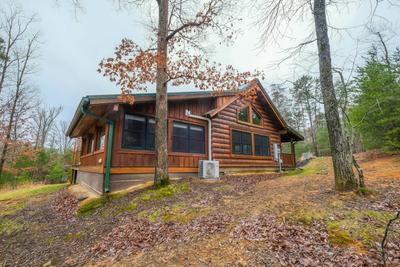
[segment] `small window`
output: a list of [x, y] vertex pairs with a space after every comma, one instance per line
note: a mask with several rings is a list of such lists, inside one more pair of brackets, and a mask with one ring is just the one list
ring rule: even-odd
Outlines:
[[172, 140], [173, 138], [173, 151], [176, 152], [189, 152], [189, 146], [188, 129], [188, 125], [186, 124], [174, 122], [173, 127], [173, 135]]
[[99, 128], [97, 134], [96, 150], [100, 150], [104, 149], [105, 135], [105, 133], [104, 128]]
[[237, 130], [232, 130], [232, 152], [233, 154], [252, 155], [252, 142], [251, 133], [236, 131]]
[[254, 135], [254, 150], [256, 156], [266, 156], [270, 155], [269, 148], [269, 139], [267, 136], [263, 136], [255, 134]]
[[200, 126], [183, 123], [178, 122], [174, 122], [173, 124], [172, 143], [173, 141], [172, 148], [173, 152], [197, 153], [203, 154], [205, 151], [205, 142], [204, 127]]
[[126, 114], [125, 117], [124, 123], [123, 140], [122, 144], [123, 148], [133, 149], [137, 149], [154, 150], [155, 134], [154, 135], [155, 129], [155, 123], [154, 119], [135, 115]]
[[93, 137], [93, 135], [89, 135], [87, 144], [87, 154], [92, 153], [94, 150], [94, 144], [95, 146], [94, 142], [95, 144], [94, 140], [95, 141]]
[[244, 108], [239, 111], [238, 118], [239, 120], [245, 122], [249, 122], [249, 107], [246, 107]]
[[252, 123], [257, 125], [261, 125], [261, 118], [259, 114], [253, 109], [252, 110]]

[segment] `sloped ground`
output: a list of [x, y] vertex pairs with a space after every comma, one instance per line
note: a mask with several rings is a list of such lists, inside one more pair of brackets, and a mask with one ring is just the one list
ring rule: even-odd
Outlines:
[[[0, 231], [0, 262], [7, 266], [78, 265], [154, 266], [372, 266], [381, 264], [377, 243], [382, 239], [385, 225], [400, 207], [400, 157], [366, 153], [358, 156], [365, 173], [368, 189], [362, 192], [367, 195], [351, 193], [338, 193], [333, 190], [333, 179], [330, 158], [321, 158], [314, 160], [301, 172], [295, 171], [280, 177], [275, 174], [224, 177], [220, 183], [208, 183], [193, 179], [183, 180], [161, 190], [143, 190], [125, 195], [116, 195], [98, 200], [79, 208], [76, 200], [63, 191], [35, 202], [14, 214], [0, 215], [2, 225], [16, 225]], [[398, 266], [400, 262], [400, 228], [398, 222], [389, 236], [388, 253], [388, 266]]]

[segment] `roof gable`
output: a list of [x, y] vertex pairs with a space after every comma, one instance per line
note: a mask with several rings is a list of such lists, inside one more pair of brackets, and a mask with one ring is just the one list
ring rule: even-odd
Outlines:
[[254, 79], [241, 91], [234, 97], [223, 105], [208, 112], [203, 114], [211, 118], [215, 116], [220, 112], [229, 106], [236, 101], [241, 98], [247, 98], [256, 97], [263, 101], [270, 107], [273, 112], [274, 116], [283, 128], [287, 128], [288, 126], [281, 115], [278, 110], [273, 103], [265, 89], [262, 85], [258, 79]]

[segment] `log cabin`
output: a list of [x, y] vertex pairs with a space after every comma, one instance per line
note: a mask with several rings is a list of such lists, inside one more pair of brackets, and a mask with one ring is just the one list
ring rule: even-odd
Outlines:
[[[243, 171], [276, 171], [280, 166], [287, 169], [296, 167], [295, 143], [305, 139], [286, 123], [259, 81], [255, 79], [235, 92], [218, 93], [207, 91], [175, 92], [168, 93], [168, 156], [170, 177], [197, 176], [200, 160], [211, 160], [219, 162], [219, 173], [224, 174]], [[124, 189], [153, 179], [155, 158], [154, 146], [155, 128], [155, 94], [134, 94], [134, 105], [124, 103], [117, 95], [97, 95], [83, 97], [76, 111], [66, 134], [72, 138], [76, 138], [74, 153], [73, 176], [74, 181], [82, 184], [100, 194]], [[277, 153], [284, 143], [288, 143], [289, 151], [285, 153]]]

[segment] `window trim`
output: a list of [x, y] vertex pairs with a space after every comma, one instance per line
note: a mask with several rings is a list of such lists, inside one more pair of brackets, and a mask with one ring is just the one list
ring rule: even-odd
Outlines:
[[[266, 157], [271, 156], [270, 138], [268, 135], [264, 135], [256, 133], [253, 133], [253, 139], [254, 155], [256, 157]], [[256, 151], [255, 147], [256, 147], [255, 139], [256, 135], [260, 137], [261, 137], [267, 138], [267, 148], [268, 146], [267, 154], [265, 155], [256, 155]]]
[[[105, 144], [106, 138], [106, 132], [105, 127], [97, 127], [96, 130], [96, 137], [95, 148], [94, 152], [97, 152], [104, 151]], [[104, 136], [104, 141], [103, 146], [101, 149], [100, 144], [101, 136]]]
[[[238, 109], [237, 114], [237, 120], [243, 123], [252, 123], [252, 112], [249, 110], [251, 110], [250, 105], [248, 105], [243, 107], [242, 107]], [[246, 109], [248, 110], [247, 115], [247, 117], [248, 121], [244, 121], [240, 119], [240, 114], [242, 110], [243, 110]]]
[[[254, 152], [253, 145], [253, 133], [251, 132], [234, 129], [231, 129], [231, 154], [237, 156], [243, 156], [247, 157], [249, 156], [253, 156]], [[233, 134], [234, 130], [236, 132], [248, 134], [250, 135], [250, 142], [251, 152], [250, 154], [236, 153], [234, 151]], [[242, 149], [241, 149], [243, 152], [243, 143], [241, 142]]]
[[[177, 120], [172, 120], [169, 136], [170, 136], [171, 143], [169, 147], [169, 154], [172, 155], [186, 155], [190, 154], [195, 155], [206, 155], [207, 153], [207, 141], [206, 128], [204, 125], [186, 121]], [[187, 131], [188, 129], [188, 147], [189, 151], [188, 152], [180, 151], [174, 151], [173, 140], [174, 134], [173, 136], [174, 123], [184, 124], [188, 126]], [[190, 143], [191, 145], [190, 138], [190, 126], [201, 127], [203, 131], [204, 140], [203, 147], [203, 152], [191, 152], [190, 149]]]
[[[253, 127], [264, 128], [264, 122], [263, 118], [260, 113], [252, 104], [247, 104], [249, 105], [242, 106], [236, 110], [236, 117], [237, 123], [238, 123], [251, 126]], [[240, 111], [244, 109], [244, 108], [248, 108], [249, 110], [249, 122], [247, 122], [240, 120], [239, 115]], [[252, 116], [254, 111], [260, 118], [260, 124], [255, 124], [254, 125]]]
[[[147, 138], [148, 134], [148, 123], [149, 119], [153, 119], [155, 122], [155, 118], [151, 116], [140, 114], [125, 112], [123, 115], [122, 120], [123, 120], [122, 124], [121, 135], [121, 142], [120, 149], [130, 151], [144, 151], [155, 152], [155, 147], [153, 148], [149, 148], [148, 146], [148, 142]], [[125, 146], [124, 141], [124, 137], [126, 130], [125, 131], [126, 117], [128, 115], [144, 118], [145, 120], [144, 141], [144, 145], [143, 147], [135, 146], [136, 147]], [[154, 135], [155, 137], [155, 132]]]
[[[253, 107], [251, 109], [251, 124], [257, 126], [263, 126], [263, 119], [260, 113]], [[253, 113], [257, 114], [257, 115], [260, 119], [260, 124], [257, 124], [253, 122]]]
[[[230, 140], [230, 154], [231, 158], [244, 159], [249, 159], [270, 160], [274, 157], [271, 151], [271, 136], [266, 133], [262, 133], [257, 129], [244, 130], [243, 128], [234, 127], [230, 127], [230, 134], [229, 132]], [[233, 153], [233, 140], [232, 131], [236, 131], [241, 132], [250, 133], [251, 135], [252, 154], [247, 155], [245, 154], [237, 154]], [[269, 151], [269, 155], [265, 156], [261, 156], [255, 155], [255, 150], [254, 135], [264, 136], [268, 138], [269, 142], [269, 148], [268, 146]]]

